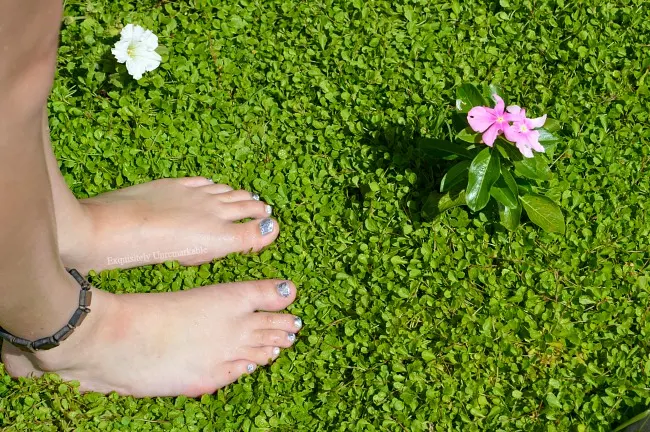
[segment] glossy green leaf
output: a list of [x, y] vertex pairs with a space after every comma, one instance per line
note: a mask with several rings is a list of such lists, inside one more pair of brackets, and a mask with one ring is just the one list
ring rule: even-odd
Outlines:
[[482, 134], [474, 132], [469, 126], [459, 132], [456, 136], [456, 139], [464, 142], [477, 144], [481, 142], [482, 138]]
[[488, 148], [484, 148], [473, 160], [469, 168], [468, 183], [466, 194], [467, 203], [468, 207], [474, 211], [480, 210], [486, 206], [490, 198], [490, 189], [500, 176], [500, 160], [498, 151]]
[[475, 106], [491, 106], [483, 96], [477, 87], [471, 84], [462, 84], [457, 89], [457, 95], [456, 108], [461, 112], [465, 113]]
[[454, 155], [469, 159], [473, 158], [473, 153], [469, 151], [459, 143], [455, 143], [448, 141], [430, 138], [423, 138], [418, 141], [419, 148], [427, 154], [434, 156], [443, 156]]
[[514, 179], [508, 170], [502, 167], [501, 171], [501, 175], [497, 181], [494, 184], [490, 190], [490, 194], [501, 204], [509, 208], [514, 208], [519, 206], [517, 185]]
[[471, 163], [472, 162], [468, 160], [464, 160], [453, 166], [449, 170], [442, 179], [440, 187], [440, 192], [446, 192], [450, 190], [454, 187], [461, 183], [466, 183], [468, 176], [468, 171]]
[[552, 176], [548, 164], [541, 153], [535, 153], [533, 158], [523, 158], [517, 161], [513, 161], [513, 166], [514, 164], [516, 174], [533, 180], [544, 181], [550, 180]]
[[499, 211], [500, 221], [503, 226], [507, 229], [511, 231], [515, 231], [519, 227], [522, 210], [521, 204], [513, 207], [507, 207], [499, 203], [498, 205]]
[[519, 198], [530, 220], [548, 232], [565, 233], [565, 223], [563, 214], [559, 206], [550, 199], [541, 195], [526, 194]]

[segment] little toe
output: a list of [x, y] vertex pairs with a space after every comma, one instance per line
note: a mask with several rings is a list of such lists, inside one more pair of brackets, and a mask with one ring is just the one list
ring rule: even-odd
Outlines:
[[215, 195], [226, 193], [234, 190], [231, 186], [224, 184], [215, 184], [211, 183], [202, 187], [201, 186], [201, 190], [207, 193]]
[[293, 342], [289, 336], [290, 333], [280, 330], [257, 330], [252, 334], [251, 341], [251, 346], [254, 347], [269, 347], [267, 346], [282, 348], [287, 348], [292, 346]]
[[234, 382], [244, 375], [252, 374], [257, 368], [257, 364], [250, 360], [237, 360], [225, 363], [219, 370], [219, 376], [216, 377], [220, 387], [230, 384]]
[[205, 177], [199, 176], [194, 177], [186, 177], [177, 179], [182, 185], [189, 187], [199, 187], [213, 184], [213, 180]]
[[266, 218], [272, 214], [272, 207], [264, 202], [252, 200], [247, 200], [245, 201], [240, 201], [229, 203], [219, 203], [219, 212], [222, 217], [227, 220], [234, 221], [251, 218], [256, 219]]
[[228, 192], [217, 195], [221, 202], [227, 203], [231, 203], [241, 201], [255, 200], [254, 195], [250, 192], [243, 190], [233, 190]]

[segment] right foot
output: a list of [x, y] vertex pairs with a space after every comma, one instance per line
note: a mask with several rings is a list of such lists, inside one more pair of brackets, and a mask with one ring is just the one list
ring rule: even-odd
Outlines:
[[290, 347], [303, 322], [293, 315], [258, 311], [280, 311], [295, 300], [295, 287], [290, 282], [276, 281], [255, 281], [203, 287], [181, 292], [115, 295], [93, 288], [92, 311], [74, 333], [58, 347], [51, 350], [27, 353], [5, 342], [1, 356], [8, 373], [13, 376], [39, 376], [46, 372], [55, 372], [65, 380], [79, 380], [80, 391], [111, 392], [139, 397], [185, 395], [193, 397], [214, 392], [276, 358], [282, 348]]

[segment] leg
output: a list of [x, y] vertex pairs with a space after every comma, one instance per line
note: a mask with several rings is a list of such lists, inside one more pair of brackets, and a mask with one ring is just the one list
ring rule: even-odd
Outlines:
[[[79, 380], [82, 389], [145, 396], [186, 394], [192, 396], [214, 391], [276, 357], [281, 347], [290, 347], [302, 323], [292, 315], [258, 311], [280, 311], [295, 299], [295, 286], [283, 281], [263, 281], [206, 287], [184, 292], [140, 295], [116, 295], [93, 289], [92, 311], [78, 329], [56, 349], [27, 354], [5, 341], [2, 347], [2, 360], [11, 376], [38, 375], [47, 371], [59, 373], [64, 379]], [[79, 287], [65, 271], [59, 253], [53, 194], [47, 172], [42, 129], [46, 99], [53, 81], [58, 28], [61, 15], [61, 4], [50, 0], [34, 0], [26, 3], [0, 0], [0, 46], [4, 52], [0, 66], [0, 164], [0, 201], [0, 326], [17, 336], [31, 340], [51, 335], [65, 325], [77, 306]]]
[[[213, 184], [211, 180], [201, 177], [159, 180], [107, 193], [88, 199], [78, 201], [68, 188], [60, 172], [52, 151], [46, 115], [42, 123], [43, 140], [54, 203], [61, 256], [65, 264], [84, 273], [91, 269], [125, 268], [177, 259], [183, 265], [196, 265], [236, 252], [257, 251], [271, 243], [279, 233], [277, 221], [269, 219], [271, 208], [245, 191], [235, 191], [227, 185]], [[269, 220], [273, 228], [268, 232], [261, 232], [261, 224], [269, 225]], [[245, 223], [236, 223], [247, 218], [255, 219]]]

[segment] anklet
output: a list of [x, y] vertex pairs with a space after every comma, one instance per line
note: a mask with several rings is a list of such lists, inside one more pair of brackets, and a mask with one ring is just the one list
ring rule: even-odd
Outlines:
[[70, 319], [67, 325], [51, 336], [32, 341], [17, 337], [0, 327], [0, 338], [5, 340], [23, 350], [31, 352], [42, 350], [48, 350], [57, 347], [63, 341], [69, 337], [78, 326], [82, 323], [86, 316], [90, 311], [89, 307], [91, 303], [92, 295], [90, 283], [80, 275], [78, 271], [74, 269], [65, 269], [70, 273], [80, 286], [81, 290], [79, 296], [79, 306]]

